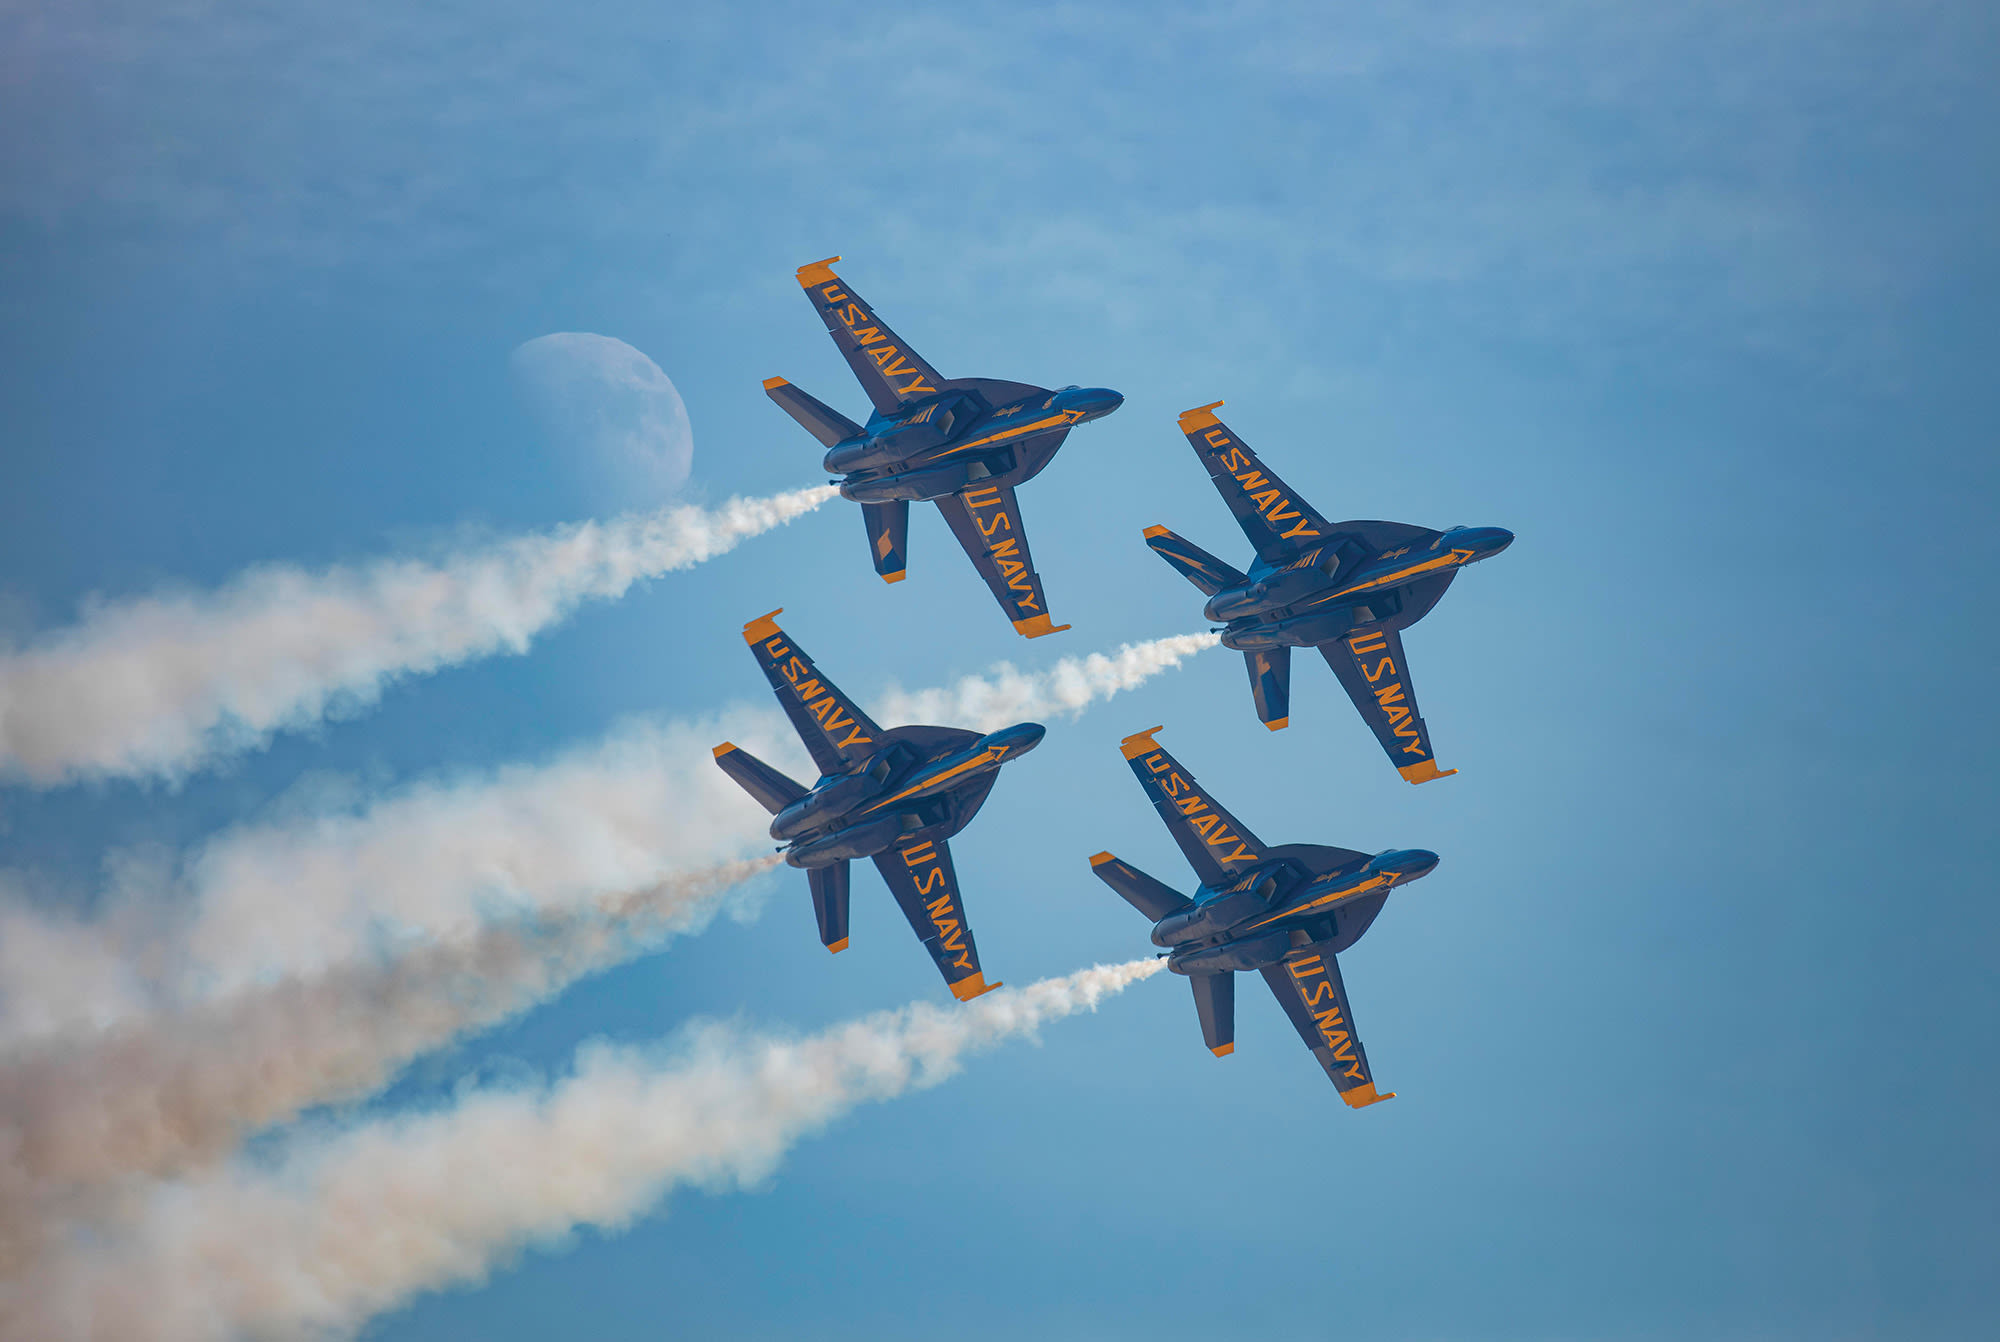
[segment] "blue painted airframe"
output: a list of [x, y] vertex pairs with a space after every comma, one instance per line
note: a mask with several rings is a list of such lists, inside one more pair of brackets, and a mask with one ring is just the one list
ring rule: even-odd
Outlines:
[[1419, 784], [1457, 772], [1437, 770], [1428, 729], [1420, 715], [1399, 632], [1428, 613], [1464, 567], [1502, 552], [1514, 534], [1499, 527], [1456, 527], [1443, 531], [1384, 521], [1328, 522], [1268, 468], [1213, 414], [1219, 402], [1182, 413], [1179, 424], [1257, 554], [1246, 575], [1162, 526], [1144, 532], [1148, 546], [1210, 598], [1204, 609], [1207, 618], [1225, 623], [1220, 642], [1245, 654], [1257, 716], [1272, 731], [1289, 722], [1290, 650], [1300, 646], [1317, 647], [1404, 779]]
[[831, 270], [834, 257], [799, 268], [797, 278], [874, 406], [865, 426], [856, 424], [780, 377], [764, 381], [767, 394], [828, 449], [824, 461], [843, 497], [860, 503], [875, 571], [892, 584], [906, 576], [909, 502], [933, 500], [1016, 629], [1029, 639], [1069, 628], [1051, 624], [1014, 491], [1048, 466], [1072, 427], [1115, 411], [1124, 399], [1111, 389], [1072, 386], [1056, 391], [1027, 384], [978, 378], [943, 379]]
[[1305, 1043], [1349, 1106], [1359, 1108], [1394, 1096], [1377, 1092], [1336, 959], [1367, 931], [1393, 889], [1431, 873], [1440, 859], [1425, 850], [1390, 850], [1374, 855], [1313, 844], [1266, 845], [1224, 809], [1153, 737], [1157, 727], [1123, 739], [1122, 753], [1201, 881], [1192, 899], [1104, 851], [1090, 859], [1094, 873], [1153, 923], [1152, 942], [1168, 950], [1168, 968], [1191, 982], [1204, 1041], [1217, 1057], [1234, 1052], [1234, 974], [1260, 972]]
[[769, 833], [784, 844], [787, 864], [806, 870], [822, 941], [835, 954], [849, 945], [849, 862], [871, 857], [920, 941], [924, 944], [955, 997], [967, 1001], [1001, 985], [984, 981], [947, 841], [972, 821], [997, 779], [999, 767], [1039, 745], [1046, 728], [1024, 722], [990, 734], [936, 726], [903, 726], [884, 731], [839, 690], [776, 623], [776, 610], [745, 625], [744, 637], [821, 776], [811, 790], [729, 742], [713, 748], [717, 764], [774, 816]]

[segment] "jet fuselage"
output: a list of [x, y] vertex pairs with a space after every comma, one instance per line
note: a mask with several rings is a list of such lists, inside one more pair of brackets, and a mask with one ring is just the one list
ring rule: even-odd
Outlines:
[[845, 499], [869, 503], [940, 498], [980, 483], [1016, 484], [1030, 477], [1043, 462], [1028, 462], [1014, 449], [1039, 436], [1063, 431], [1115, 411], [1124, 398], [1110, 389], [1071, 387], [1055, 392], [1042, 391], [986, 411], [983, 399], [971, 393], [950, 390], [921, 406], [872, 415], [862, 435], [836, 444], [825, 454], [824, 468], [845, 478], [834, 481]]
[[[784, 860], [793, 867], [808, 869], [875, 855], [915, 833], [935, 828], [958, 808], [945, 804], [1005, 764], [1033, 749], [1044, 738], [1045, 727], [1023, 722], [925, 760], [913, 761], [906, 746], [891, 744], [848, 773], [824, 777], [808, 794], [776, 814], [769, 829], [773, 838], [789, 843]], [[977, 807], [958, 816], [954, 832], [971, 818]]]
[[1226, 621], [1221, 644], [1244, 652], [1283, 646], [1310, 646], [1336, 638], [1350, 629], [1386, 618], [1400, 609], [1400, 587], [1427, 577], [1452, 572], [1500, 553], [1515, 539], [1512, 533], [1499, 527], [1455, 528], [1441, 533], [1428, 545], [1403, 546], [1365, 563], [1342, 565], [1331, 552], [1316, 552], [1281, 568], [1257, 562], [1244, 582], [1219, 590], [1203, 607], [1207, 619]]
[[1330, 915], [1337, 907], [1362, 896], [1383, 892], [1430, 874], [1440, 859], [1428, 850], [1388, 850], [1347, 871], [1305, 879], [1282, 861], [1253, 868], [1228, 887], [1218, 890], [1204, 885], [1197, 890], [1193, 905], [1157, 921], [1150, 937], [1155, 945], [1170, 949], [1168, 969], [1181, 975], [1255, 970], [1280, 961], [1291, 947], [1291, 932]]

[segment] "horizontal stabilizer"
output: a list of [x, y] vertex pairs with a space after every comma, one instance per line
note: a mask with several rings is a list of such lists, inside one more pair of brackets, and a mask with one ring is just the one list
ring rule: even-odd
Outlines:
[[775, 814], [807, 795], [808, 790], [778, 770], [731, 743], [726, 742], [713, 749], [716, 763], [747, 792], [771, 813]]
[[1247, 581], [1247, 576], [1163, 526], [1153, 526], [1143, 532], [1148, 546], [1158, 554], [1206, 595], [1213, 596], [1226, 588], [1238, 586]]
[[1234, 1051], [1234, 971], [1221, 973], [1189, 975], [1205, 1044], [1216, 1057], [1226, 1056]]
[[868, 537], [871, 560], [878, 575], [888, 582], [898, 582], [906, 576], [909, 500], [900, 499], [881, 503], [862, 503], [861, 508]]
[[849, 943], [849, 913], [850, 867], [848, 860], [841, 860], [822, 867], [808, 869], [807, 874], [822, 943], [834, 954], [846, 949]]
[[1245, 657], [1258, 719], [1270, 730], [1280, 730], [1288, 725], [1290, 662], [1291, 647], [1282, 645], [1273, 648], [1245, 651]]
[[1102, 852], [1091, 858], [1093, 873], [1147, 918], [1156, 922], [1190, 907], [1193, 901], [1161, 882], [1107, 852]]
[[843, 441], [862, 436], [861, 427], [810, 395], [781, 378], [765, 379], [763, 384], [768, 396], [809, 432], [825, 447], [830, 448]]

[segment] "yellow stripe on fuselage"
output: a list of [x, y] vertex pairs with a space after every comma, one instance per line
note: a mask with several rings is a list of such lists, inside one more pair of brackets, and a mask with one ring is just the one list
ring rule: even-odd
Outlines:
[[1379, 874], [1354, 887], [1321, 897], [1306, 904], [1285, 910], [1248, 925], [1244, 930], [1248, 931], [1278, 921], [1309, 913], [1317, 909], [1335, 904], [1376, 889], [1393, 885], [1398, 874]]
[[1445, 567], [1461, 565], [1472, 558], [1473, 550], [1454, 550], [1445, 555], [1433, 558], [1334, 592], [1327, 599], [1334, 599], [1390, 585], [1396, 585], [1418, 575]]
[[937, 775], [917, 780], [901, 792], [865, 807], [859, 814], [864, 814], [888, 805], [984, 764], [996, 761], [1005, 755], [1005, 747], [992, 746], [988, 748], [979, 755]]
[[964, 443], [938, 454], [938, 458], [992, 443], [1071, 423], [1082, 418], [1082, 411], [1062, 411], [1051, 417], [1006, 429], [1000, 432]]

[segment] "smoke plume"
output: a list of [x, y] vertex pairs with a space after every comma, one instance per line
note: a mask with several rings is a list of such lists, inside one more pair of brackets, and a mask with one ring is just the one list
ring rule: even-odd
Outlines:
[[881, 708], [874, 715], [880, 723], [926, 722], [990, 732], [1026, 719], [1077, 714], [1093, 703], [1142, 684], [1152, 676], [1219, 642], [1217, 634], [1206, 633], [1175, 636], [1122, 646], [1112, 654], [1093, 653], [1081, 658], [1065, 657], [1047, 671], [1023, 672], [1002, 661], [983, 676], [968, 676], [949, 687], [906, 691], [893, 687], [876, 699]]
[[295, 729], [375, 701], [391, 681], [504, 651], [517, 653], [585, 600], [616, 598], [637, 581], [701, 562], [815, 508], [837, 492], [824, 485], [761, 499], [733, 499], [714, 509], [680, 507], [603, 522], [586, 522], [454, 554], [437, 561], [391, 560], [311, 571], [284, 564], [256, 567], [213, 592], [167, 592], [95, 604], [71, 627], [47, 633], [0, 658], [0, 772], [44, 785], [108, 777], [178, 778], [218, 756], [256, 747], [281, 730]]
[[[138, 1019], [104, 1034], [49, 1042], [0, 1062], [0, 1227], [22, 1228], [66, 1214], [96, 1186], [130, 1176], [174, 1174], [228, 1154], [246, 1135], [290, 1119], [311, 1106], [361, 1099], [380, 1090], [410, 1061], [478, 1029], [490, 1027], [553, 996], [581, 978], [705, 926], [731, 889], [779, 862], [771, 856], [713, 867], [648, 889], [593, 901], [587, 908], [488, 926], [466, 941], [434, 943], [387, 961], [339, 967], [315, 978], [285, 980], [220, 1000]], [[0, 1229], [0, 1261], [19, 1256]]]
[[424, 1290], [476, 1281], [525, 1246], [551, 1243], [580, 1227], [625, 1228], [680, 1185], [730, 1186], [767, 1176], [793, 1144], [858, 1105], [939, 1083], [954, 1073], [964, 1055], [1083, 1009], [1162, 968], [1152, 959], [1089, 969], [944, 1009], [921, 1003], [796, 1039], [715, 1025], [688, 1030], [668, 1048], [586, 1047], [570, 1075], [548, 1087], [476, 1091], [443, 1110], [371, 1121], [331, 1135], [299, 1137], [270, 1162], [242, 1159], [212, 1174], [161, 1186], [119, 1222], [56, 1247], [0, 1299], [0, 1330], [11, 1336], [176, 1342], [249, 1336], [342, 1335]]

